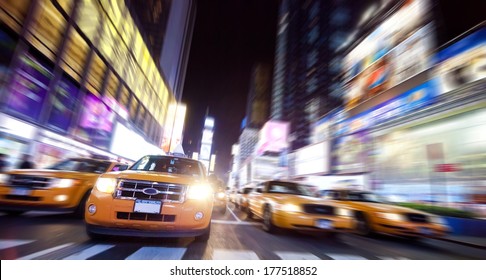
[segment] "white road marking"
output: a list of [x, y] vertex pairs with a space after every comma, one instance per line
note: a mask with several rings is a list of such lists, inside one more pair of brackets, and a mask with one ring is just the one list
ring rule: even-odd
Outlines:
[[4, 239], [0, 239], [0, 250], [1, 250], [5, 249], [22, 245], [34, 242], [36, 240], [14, 240]]
[[86, 249], [71, 255], [63, 259], [66, 260], [85, 260], [91, 257], [107, 250], [115, 246], [116, 245], [101, 244], [97, 244]]
[[242, 250], [233, 250], [219, 249], [215, 249], [213, 252], [213, 260], [259, 260], [259, 258], [256, 254], [256, 253], [252, 251]]
[[282, 251], [278, 251], [274, 253], [279, 256], [282, 260], [320, 260], [320, 258], [314, 255], [314, 254], [302, 252], [294, 252]]
[[227, 207], [227, 208], [235, 219], [239, 222], [241, 222], [241, 221], [229, 207]]
[[220, 224], [240, 225], [261, 225], [260, 223], [254, 222], [249, 222], [239, 221], [241, 222], [236, 221], [218, 220], [212, 220], [211, 223]]
[[366, 258], [362, 257], [362, 256], [346, 254], [335, 254], [327, 253], [325, 254], [335, 260], [366, 260]]
[[378, 259], [385, 260], [409, 260], [408, 258], [402, 257], [397, 257], [381, 256], [377, 256]]
[[181, 260], [187, 248], [179, 248], [157, 247], [143, 247], [131, 255], [126, 258], [126, 260]]
[[30, 260], [56, 251], [73, 245], [75, 243], [68, 243], [61, 245], [51, 248], [44, 250], [28, 255], [18, 259], [21, 260]]

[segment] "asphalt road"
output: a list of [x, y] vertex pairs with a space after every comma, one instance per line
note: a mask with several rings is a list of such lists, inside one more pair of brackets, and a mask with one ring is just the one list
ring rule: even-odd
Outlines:
[[101, 241], [91, 241], [85, 233], [83, 221], [72, 217], [68, 214], [40, 212], [29, 212], [19, 216], [8, 216], [0, 211], [0, 260], [25, 259], [73, 259], [112, 260], [134, 259], [143, 260], [147, 259], [164, 260], [219, 260], [224, 259], [235, 260], [252, 259], [277, 260], [281, 259], [288, 260], [333, 260], [390, 260], [420, 260], [424, 259], [443, 260], [465, 260], [486, 259], [486, 251], [437, 240], [428, 240], [414, 241], [401, 238], [384, 236], [364, 237], [348, 234], [339, 234], [334, 236], [320, 235], [308, 235], [296, 232], [284, 231], [271, 235], [262, 230], [259, 221], [248, 219], [245, 213], [230, 205], [225, 214], [215, 212], [213, 216], [211, 237], [207, 243], [198, 243], [192, 238], [166, 239], [128, 238], [111, 238]]

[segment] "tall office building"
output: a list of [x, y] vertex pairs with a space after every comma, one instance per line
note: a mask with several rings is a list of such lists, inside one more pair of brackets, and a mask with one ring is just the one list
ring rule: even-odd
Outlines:
[[336, 86], [335, 76], [340, 72], [339, 57], [335, 54], [339, 47], [347, 39], [358, 7], [365, 5], [359, 1], [339, 0], [331, 1], [315, 0], [303, 1], [294, 1], [284, 0], [280, 2], [279, 13], [279, 20], [277, 30], [277, 41], [275, 53], [275, 59], [271, 108], [271, 119], [291, 122], [291, 131], [292, 149], [297, 149], [308, 144], [311, 136], [311, 125], [323, 115], [334, 108], [341, 105], [340, 97], [330, 93]]
[[[187, 40], [167, 40], [160, 46], [149, 38], [157, 38], [157, 31], [164, 35], [163, 29], [144, 29], [147, 25], [138, 23], [127, 0], [73, 0], [61, 1], [53, 0], [25, 1], [4, 0], [0, 2], [0, 115], [0, 153], [7, 153], [14, 159], [23, 153], [35, 154], [34, 160], [42, 166], [64, 157], [92, 154], [101, 154], [114, 158], [123, 157], [134, 161], [144, 154], [161, 152], [160, 146], [170, 106], [178, 101], [176, 79], [170, 79], [172, 71], [158, 65], [158, 57], [179, 73], [185, 71], [182, 53], [187, 49], [185, 43], [191, 35], [189, 24], [182, 27], [180, 36]], [[152, 13], [154, 23], [166, 25], [165, 39], [170, 36], [171, 26], [178, 26], [180, 20], [190, 23], [188, 17], [172, 16], [172, 10], [183, 4], [189, 5], [193, 1], [136, 1]], [[171, 47], [164, 52], [165, 47], [172, 44], [179, 44], [173, 53], [174, 59], [164, 61], [163, 55], [171, 52]], [[157, 5], [170, 2], [169, 19], [162, 6]]]

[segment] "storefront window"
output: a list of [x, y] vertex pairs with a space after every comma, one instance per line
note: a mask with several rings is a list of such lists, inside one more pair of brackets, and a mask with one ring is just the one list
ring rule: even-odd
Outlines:
[[11, 60], [15, 50], [16, 44], [16, 40], [8, 33], [3, 31], [4, 26], [0, 25], [0, 90], [2, 90], [5, 85], [8, 76], [10, 72], [10, 66]]
[[139, 106], [139, 102], [137, 98], [133, 97], [132, 100], [131, 105], [130, 103], [130, 108], [129, 112], [130, 118], [132, 121], [135, 121], [138, 107]]
[[88, 74], [88, 80], [87, 78], [88, 83], [92, 86], [97, 93], [99, 93], [101, 89], [103, 80], [104, 79], [104, 75], [106, 68], [105, 64], [97, 54], [94, 54], [93, 57], [90, 70]]
[[82, 0], [80, 4], [79, 10], [79, 14], [78, 19], [76, 23], [80, 28], [84, 34], [88, 37], [91, 42], [94, 42], [97, 34], [98, 26], [100, 23], [102, 14], [101, 13], [101, 8], [97, 0]]
[[116, 75], [111, 71], [109, 72], [107, 79], [107, 85], [105, 94], [113, 98], [115, 98], [118, 87], [118, 79]]

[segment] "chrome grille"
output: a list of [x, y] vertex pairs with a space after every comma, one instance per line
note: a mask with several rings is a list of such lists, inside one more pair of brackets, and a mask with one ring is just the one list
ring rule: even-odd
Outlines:
[[303, 207], [305, 213], [313, 214], [328, 215], [334, 215], [334, 207], [325, 205], [313, 204], [304, 204]]
[[51, 180], [51, 178], [40, 177], [28, 175], [10, 175], [9, 181], [9, 185], [10, 187], [19, 188], [29, 188], [33, 189], [40, 188], [44, 188], [48, 187]]
[[151, 199], [160, 200], [164, 202], [183, 202], [185, 194], [186, 189], [185, 185], [174, 184], [158, 182], [144, 181], [124, 180], [120, 180], [117, 189], [115, 193], [115, 198], [124, 199]]
[[144, 213], [122, 212], [117, 212], [117, 219], [129, 220], [148, 221], [170, 222], [175, 222], [176, 215], [173, 215], [160, 214]]

